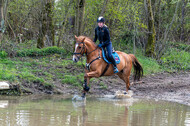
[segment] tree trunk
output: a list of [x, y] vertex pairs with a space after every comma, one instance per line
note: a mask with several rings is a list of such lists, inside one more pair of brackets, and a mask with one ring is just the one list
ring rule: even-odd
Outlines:
[[[77, 36], [81, 35], [84, 28], [83, 22], [84, 18], [85, 10], [85, 0], [76, 0], [76, 8], [75, 23], [75, 33]], [[75, 47], [75, 41], [73, 44], [73, 51]]]
[[46, 24], [45, 23], [44, 16], [42, 13], [42, 18], [41, 16], [40, 20], [39, 33], [37, 41], [37, 48], [41, 48], [40, 49], [44, 47], [45, 45], [45, 35], [46, 29], [45, 28]]
[[3, 14], [3, 2], [4, 1], [0, 0], [0, 43], [2, 40], [2, 32], [3, 26], [2, 26], [4, 21]]
[[47, 2], [45, 6], [45, 10], [47, 14], [47, 35], [49, 39], [49, 41], [50, 41], [52, 46], [55, 46], [55, 37], [53, 36], [55, 36], [53, 18], [53, 12], [54, 4], [54, 0], [47, 0]]
[[151, 0], [149, 0], [147, 1], [148, 7], [148, 31], [149, 29], [148, 38], [148, 42], [146, 46], [146, 53], [145, 51], [146, 55], [146, 56], [151, 57], [155, 56], [154, 49], [155, 51], [155, 43], [156, 39], [155, 38], [156, 34], [154, 25], [154, 21], [152, 9], [151, 4]]
[[181, 15], [182, 15], [181, 20], [181, 28], [180, 41], [183, 41], [183, 43], [185, 39], [184, 38], [184, 25], [185, 11], [185, 7], [187, 3], [185, 0], [183, 0], [183, 3]]
[[45, 15], [46, 15], [46, 9], [44, 7], [46, 3], [44, 0], [41, 0], [41, 9], [40, 7], [41, 11], [39, 13], [39, 33], [37, 41], [37, 48], [41, 48], [40, 49], [44, 47], [45, 45], [45, 35], [47, 30], [46, 27], [47, 19]]
[[85, 0], [77, 0], [76, 6], [77, 4], [76, 13], [76, 18], [75, 16], [76, 20], [76, 25], [75, 23], [76, 31], [76, 35], [78, 36], [82, 34], [84, 28], [83, 23], [85, 11]]
[[69, 4], [66, 6], [64, 7], [66, 8], [65, 11], [65, 15], [64, 20], [61, 27], [59, 31], [59, 35], [58, 39], [57, 46], [60, 47], [60, 44], [61, 38], [65, 31], [65, 26], [66, 28], [67, 20], [69, 15], [68, 11], [69, 12], [70, 7], [73, 2], [73, 0], [70, 0]]

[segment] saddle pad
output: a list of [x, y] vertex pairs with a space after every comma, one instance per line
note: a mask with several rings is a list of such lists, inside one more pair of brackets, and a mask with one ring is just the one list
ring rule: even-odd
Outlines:
[[[118, 54], [119, 53], [113, 52], [112, 51], [112, 56], [113, 56], [116, 62], [116, 64], [119, 64], [120, 62], [120, 58]], [[102, 48], [102, 54], [103, 58], [107, 63], [112, 64], [106, 57], [105, 54], [105, 52]]]

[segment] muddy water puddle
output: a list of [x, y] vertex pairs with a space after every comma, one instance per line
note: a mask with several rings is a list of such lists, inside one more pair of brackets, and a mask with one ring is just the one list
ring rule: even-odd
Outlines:
[[162, 101], [135, 99], [131, 98], [126, 100], [121, 100], [105, 98], [87, 98], [86, 102], [76, 101], [72, 101], [71, 97], [55, 96], [40, 96], [10, 97], [0, 96], [0, 126], [190, 126], [190, 106], [182, 105], [181, 104]]

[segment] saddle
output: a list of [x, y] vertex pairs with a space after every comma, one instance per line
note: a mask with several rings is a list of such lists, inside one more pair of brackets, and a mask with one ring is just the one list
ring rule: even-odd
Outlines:
[[[105, 61], [109, 64], [113, 64], [109, 61], [108, 56], [108, 52], [104, 49], [102, 47], [102, 56]], [[112, 49], [112, 55], [116, 62], [116, 64], [119, 64], [120, 62], [120, 58], [117, 52], [114, 52], [116, 51]]]

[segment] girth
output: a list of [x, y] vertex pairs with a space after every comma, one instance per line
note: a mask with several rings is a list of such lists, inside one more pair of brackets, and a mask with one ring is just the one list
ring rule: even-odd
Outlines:
[[100, 76], [100, 77], [104, 75], [108, 69], [110, 64], [107, 63], [106, 67], [103, 72]]

